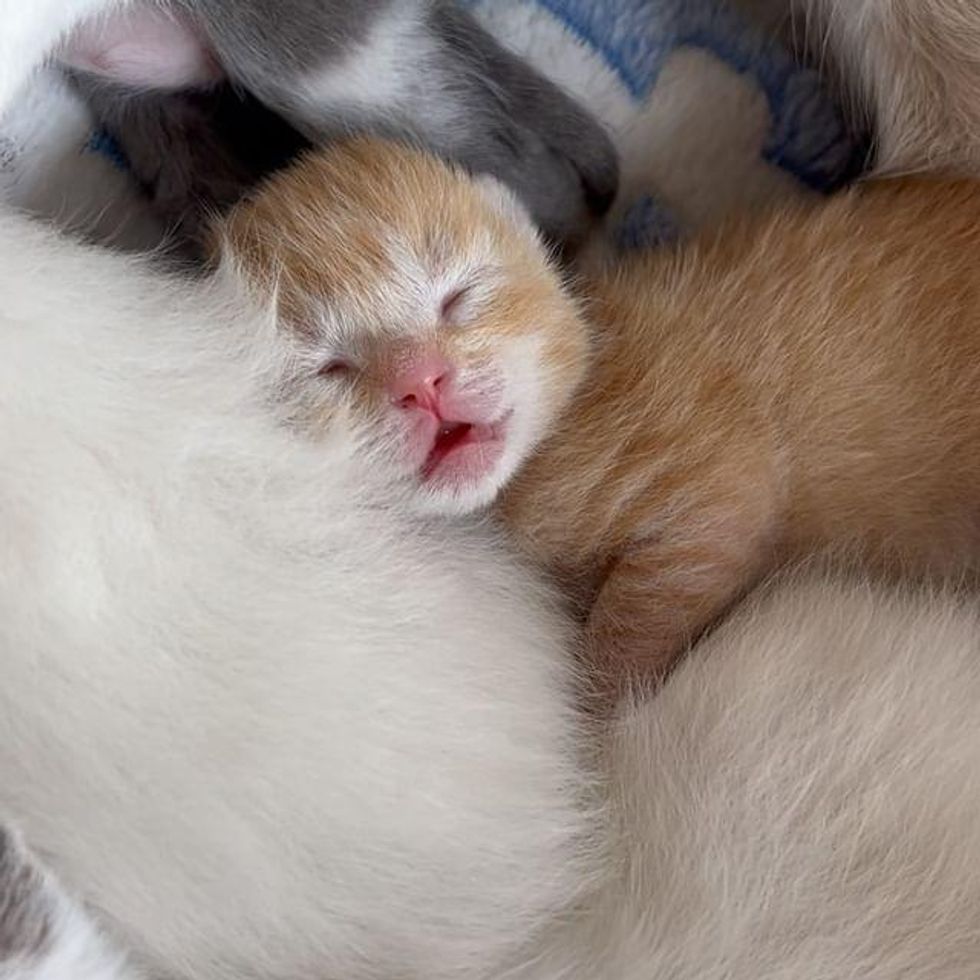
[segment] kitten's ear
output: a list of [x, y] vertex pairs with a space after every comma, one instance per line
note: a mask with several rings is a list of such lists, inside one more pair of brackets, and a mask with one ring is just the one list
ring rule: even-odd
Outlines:
[[59, 59], [68, 66], [130, 87], [171, 89], [207, 86], [221, 79], [222, 72], [198, 25], [182, 12], [161, 9], [145, 0], [139, 0], [133, 5], [86, 22], [73, 33], [58, 54]]
[[540, 238], [538, 229], [531, 217], [529, 212], [513, 190], [498, 179], [490, 175], [480, 174], [473, 178], [474, 183], [483, 196], [500, 215], [536, 240]]

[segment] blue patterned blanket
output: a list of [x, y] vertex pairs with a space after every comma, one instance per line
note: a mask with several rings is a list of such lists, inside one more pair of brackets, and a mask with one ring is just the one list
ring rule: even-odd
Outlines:
[[843, 118], [815, 71], [799, 65], [786, 48], [720, 0], [466, 0], [468, 6], [498, 37], [578, 95], [610, 127], [624, 160], [624, 195], [619, 207], [617, 233], [626, 245], [661, 241], [684, 229], [715, 221], [727, 211], [782, 193], [833, 191], [858, 173], [866, 157], [864, 144], [847, 131]]

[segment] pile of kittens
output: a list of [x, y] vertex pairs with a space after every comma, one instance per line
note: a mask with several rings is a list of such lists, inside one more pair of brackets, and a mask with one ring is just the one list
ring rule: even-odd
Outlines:
[[[906, 578], [969, 578], [980, 556], [980, 289], [972, 266], [980, 225], [980, 197], [972, 180], [931, 175], [873, 180], [833, 198], [741, 217], [690, 244], [611, 261], [579, 249], [616, 192], [615, 159], [601, 128], [570, 100], [488, 41], [450, 4], [435, 4], [434, 33], [455, 38], [443, 49], [412, 33], [434, 71], [469, 79], [441, 54], [478, 61], [500, 83], [498, 103], [466, 117], [427, 102], [422, 88], [373, 85], [356, 63], [312, 78], [304, 54], [317, 45], [308, 34], [283, 44], [294, 64], [257, 60], [254, 32], [266, 23], [258, 3], [256, 19], [201, 37], [183, 5], [172, 18], [148, 6], [76, 37], [63, 56], [104, 120], [113, 120], [130, 161], [160, 160], [160, 152], [139, 153], [139, 139], [159, 140], [177, 111], [202, 126], [199, 105], [219, 97], [210, 88], [190, 98], [182, 88], [212, 82], [225, 72], [301, 128], [288, 152], [317, 145], [242, 194], [241, 186], [269, 168], [227, 149], [187, 162], [202, 145], [182, 141], [165, 160], [175, 179], [154, 177], [162, 209], [216, 277], [235, 283], [245, 303], [272, 323], [291, 354], [265, 388], [277, 421], [316, 448], [344, 431], [410, 510], [429, 519], [488, 515], [558, 586], [581, 628], [582, 698], [602, 713], [624, 696], [655, 692], [688, 649], [755, 585], [789, 562], [830, 551], [877, 573]], [[341, 6], [323, 34], [341, 55], [372, 33], [371, 4], [358, 11]], [[207, 25], [231, 23], [230, 2], [202, 0]], [[29, 860], [14, 842], [0, 838], [0, 863]], [[311, 123], [307, 107], [314, 87], [330, 107]]]
[[[491, 507], [523, 550], [558, 580], [579, 611], [586, 635], [584, 656], [618, 689], [661, 679], [687, 647], [747, 589], [787, 561], [828, 549], [847, 551], [852, 559], [905, 572], [959, 574], [973, 570], [980, 543], [980, 514], [971, 489], [980, 475], [980, 347], [971, 245], [980, 223], [980, 203], [968, 182], [923, 179], [874, 183], [827, 203], [741, 221], [677, 252], [645, 254], [566, 283], [518, 202], [500, 185], [473, 179], [430, 156], [395, 144], [359, 140], [320, 151], [271, 179], [216, 226], [218, 252], [260, 304], [275, 303], [277, 322], [298, 347], [296, 371], [282, 381], [284, 416], [315, 439], [327, 435], [338, 417], [362, 430], [364, 451], [376, 455], [425, 512], [453, 515]], [[925, 228], [944, 265], [923, 285], [919, 244]]]
[[[582, 621], [591, 679], [617, 691], [660, 682], [676, 660], [735, 600], [782, 563], [827, 549], [902, 574], [958, 575], [974, 570], [980, 523], [972, 491], [980, 461], [970, 450], [980, 435], [980, 410], [973, 395], [980, 376], [970, 257], [975, 216], [972, 184], [923, 178], [871, 184], [838, 198], [738, 220], [693, 244], [613, 261], [562, 265], [613, 201], [616, 167], [609, 141], [582, 110], [513, 57], [504, 55], [459, 10], [438, 4], [439, 31], [466, 33], [465, 58], [477, 48], [503, 93], [521, 92], [526, 104], [500, 107], [496, 123], [474, 112], [467, 124], [498, 127], [505, 112], [517, 147], [506, 161], [489, 142], [412, 105], [415, 91], [379, 108], [369, 87], [356, 96], [364, 127], [403, 139], [337, 138], [351, 81], [320, 74], [336, 103], [304, 134], [320, 146], [248, 192], [240, 174], [228, 199], [246, 198], [202, 229], [200, 221], [226, 198], [189, 189], [219, 179], [229, 153], [187, 138], [158, 147], [172, 135], [163, 121], [187, 109], [183, 87], [216, 82], [218, 59], [281, 113], [299, 98], [282, 65], [257, 65], [245, 55], [261, 24], [259, 11], [243, 8], [236, 21], [220, 1], [202, 6], [213, 29], [203, 40], [182, 10], [174, 18], [149, 6], [80, 33], [64, 55], [132, 161], [154, 159], [186, 178], [175, 197], [157, 193], [162, 209], [215, 262], [238, 277], [257, 305], [269, 307], [295, 350], [294, 366], [270, 396], [285, 422], [320, 440], [341, 419], [361, 432], [361, 444], [428, 514], [458, 515], [492, 508], [521, 548], [560, 582]], [[331, 43], [304, 40], [318, 58], [376, 29], [366, 8], [356, 14], [339, 5], [315, 26]], [[923, 235], [944, 264], [923, 286]], [[284, 43], [301, 75], [306, 47]], [[249, 144], [269, 152], [268, 128]], [[207, 116], [211, 141], [224, 131]], [[285, 158], [300, 147], [280, 138]], [[560, 180], [581, 181], [581, 197]], [[542, 153], [562, 158], [545, 170]]]

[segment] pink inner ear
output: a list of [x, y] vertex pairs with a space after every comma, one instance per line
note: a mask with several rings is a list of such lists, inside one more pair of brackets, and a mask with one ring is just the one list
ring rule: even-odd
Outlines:
[[164, 11], [145, 3], [138, 3], [119, 12], [87, 22], [72, 34], [60, 54], [60, 59], [67, 65], [131, 86], [154, 88], [177, 88], [206, 86], [219, 80], [223, 73], [199, 31], [189, 18], [177, 12]]

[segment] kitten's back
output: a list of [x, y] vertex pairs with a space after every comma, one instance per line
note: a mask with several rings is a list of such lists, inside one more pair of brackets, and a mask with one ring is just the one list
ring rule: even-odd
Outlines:
[[980, 934], [976, 927], [980, 871], [973, 857], [980, 846], [980, 614], [974, 599], [884, 587], [855, 575], [791, 574], [759, 593], [685, 660], [654, 700], [624, 711], [606, 746], [619, 834], [610, 882], [568, 927], [558, 930], [548, 947], [551, 959], [520, 977], [568, 980], [597, 977], [637, 980], [663, 976], [695, 980], [823, 980], [833, 978], [961, 980], [980, 971]]
[[[803, 548], [852, 535], [895, 544], [900, 550], [929, 552], [934, 535], [940, 548], [977, 545], [980, 523], [955, 528], [969, 514], [980, 476], [980, 214], [980, 183], [922, 178], [890, 181], [865, 186], [816, 208], [784, 214], [708, 247], [703, 258], [688, 265], [701, 281], [685, 280], [675, 300], [659, 291], [653, 303], [666, 305], [673, 343], [684, 344], [680, 330], [691, 329], [694, 354], [721, 378], [728, 369], [748, 390], [752, 413], [779, 427], [771, 452], [784, 458], [789, 530]], [[685, 321], [687, 312], [700, 320], [700, 326]]]
[[976, 547], [980, 526], [964, 519], [980, 478], [980, 191], [976, 183], [922, 178], [868, 184], [827, 203], [784, 208], [775, 214], [735, 223], [700, 243], [633, 259], [593, 285], [598, 348], [592, 384], [583, 391], [539, 462], [533, 461], [507, 505], [523, 526], [533, 526], [550, 512], [568, 514], [577, 534], [554, 528], [584, 550], [625, 540], [643, 519], [644, 500], [654, 509], [676, 488], [695, 486], [721, 456], [767, 493], [800, 547], [852, 535], [903, 542], [911, 550], [928, 547], [932, 537], [942, 536], [941, 548]]
[[564, 625], [540, 587], [478, 529], [428, 528], [405, 518], [396, 499], [372, 491], [371, 475], [352, 466], [352, 431], [311, 449], [277, 426], [262, 395], [281, 353], [272, 327], [245, 314], [220, 283], [170, 282], [119, 256], [84, 249], [7, 212], [0, 221], [0, 259], [6, 282], [0, 318], [0, 450], [8, 462], [0, 480], [5, 556], [0, 582], [0, 806], [128, 947], [163, 975], [189, 978], [393, 975], [456, 978], [482, 976], [577, 888], [582, 786], [570, 697]]

